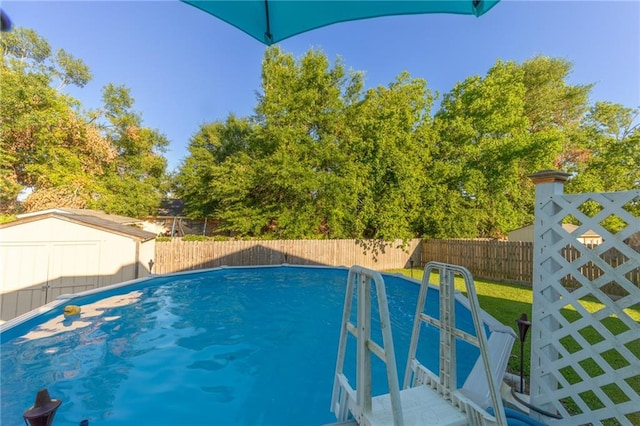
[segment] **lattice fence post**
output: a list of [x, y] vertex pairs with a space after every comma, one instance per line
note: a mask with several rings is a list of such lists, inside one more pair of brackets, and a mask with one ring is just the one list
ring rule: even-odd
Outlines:
[[[561, 420], [539, 417], [545, 423], [568, 425], [640, 425], [640, 283], [640, 249], [635, 242], [640, 236], [640, 221], [638, 214], [640, 191], [604, 193], [563, 194], [563, 186], [570, 175], [554, 171], [544, 171], [531, 176], [536, 186], [534, 241], [533, 301], [530, 396], [534, 405], [562, 416]], [[601, 245], [581, 244], [579, 236], [594, 232], [602, 238]], [[578, 226], [570, 232], [562, 226], [566, 221]]]
[[[558, 239], [554, 233], [548, 231], [551, 227], [552, 217], [562, 209], [552, 201], [553, 195], [563, 194], [564, 185], [569, 175], [552, 171], [544, 171], [530, 177], [536, 185], [535, 202], [534, 247], [533, 305], [532, 322], [537, 325], [532, 328], [531, 365], [530, 370], [531, 382], [530, 391], [532, 399], [543, 389], [557, 389], [557, 380], [547, 369], [544, 360], [554, 360], [558, 359], [558, 353], [554, 346], [547, 344], [551, 334], [560, 327], [555, 317], [546, 313], [547, 303], [540, 303], [542, 299], [553, 304], [560, 298], [553, 283], [548, 279], [549, 273], [557, 272], [560, 266], [551, 262], [546, 252]], [[548, 403], [543, 408], [548, 411], [553, 411], [553, 407]]]

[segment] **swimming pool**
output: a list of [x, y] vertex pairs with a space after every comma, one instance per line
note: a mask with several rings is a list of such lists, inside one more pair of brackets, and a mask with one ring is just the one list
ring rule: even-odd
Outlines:
[[[311, 424], [315, 425], [336, 421], [329, 409], [347, 272], [344, 268], [278, 266], [272, 267], [225, 268], [155, 277], [62, 301], [50, 311], [3, 329], [0, 335], [1, 388], [0, 423], [4, 425], [23, 425], [22, 413], [32, 405], [36, 391], [46, 387], [52, 397], [64, 401], [55, 416], [54, 426], [77, 425], [85, 418], [93, 425], [168, 424]], [[413, 281], [397, 276], [385, 275], [399, 375], [403, 374], [419, 287]], [[465, 347], [458, 351], [458, 382], [464, 381], [479, 354], [475, 348]], [[419, 357], [428, 368], [438, 371], [438, 345], [420, 347]], [[385, 372], [381, 362], [374, 363], [374, 394], [386, 392]], [[65, 319], [62, 314], [64, 306], [70, 303], [83, 307], [79, 317]], [[471, 316], [461, 303], [457, 322], [472, 328]], [[438, 338], [435, 330], [425, 329], [423, 342]], [[346, 366], [347, 376], [354, 381], [354, 367]], [[436, 303], [436, 297], [429, 296], [427, 300]]]

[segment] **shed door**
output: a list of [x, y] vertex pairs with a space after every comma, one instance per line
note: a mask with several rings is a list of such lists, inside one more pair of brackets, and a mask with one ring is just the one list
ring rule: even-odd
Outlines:
[[0, 319], [8, 320], [42, 305], [47, 302], [47, 295], [46, 286], [48, 274], [48, 258], [49, 248], [46, 243], [35, 243], [15, 244], [0, 244]]
[[99, 286], [100, 264], [100, 247], [99, 242], [76, 242], [62, 243], [51, 243], [48, 260], [48, 282], [49, 286], [48, 290], [47, 301], [53, 300], [61, 294], [69, 294], [97, 288]]
[[48, 256], [49, 248], [47, 243], [8, 243], [6, 244], [0, 244], [0, 265], [2, 272], [1, 293], [5, 293], [11, 291], [21, 288], [37, 285], [46, 285], [48, 274]]
[[100, 285], [100, 241], [80, 242], [54, 242], [14, 243], [0, 244], [0, 319], [8, 320], [50, 302], [61, 294], [78, 292], [96, 288]]

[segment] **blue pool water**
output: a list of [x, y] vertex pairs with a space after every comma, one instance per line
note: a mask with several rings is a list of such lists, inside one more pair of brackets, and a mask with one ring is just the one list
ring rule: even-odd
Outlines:
[[[82, 307], [81, 316], [64, 320], [62, 305], [1, 333], [0, 362], [0, 425], [24, 425], [21, 414], [32, 405], [36, 391], [46, 387], [52, 397], [64, 401], [55, 416], [54, 426], [77, 426], [82, 419], [88, 419], [90, 425], [176, 425], [199, 424], [241, 425], [316, 425], [336, 421], [329, 409], [347, 274], [346, 268], [282, 267], [228, 268], [158, 277], [100, 293], [76, 298], [69, 302]], [[385, 275], [399, 375], [402, 380], [419, 286], [398, 276]], [[418, 358], [430, 369], [438, 371], [438, 351], [436, 343], [437, 333], [425, 327]], [[459, 382], [464, 381], [479, 353], [473, 347], [459, 348]], [[386, 376], [381, 362], [374, 362], [374, 394], [386, 393]], [[471, 325], [470, 314], [460, 305], [457, 322]], [[354, 367], [350, 363], [346, 369], [348, 378], [355, 383]], [[427, 311], [433, 314], [436, 305], [428, 303]], [[353, 359], [355, 345], [351, 344], [348, 354]], [[437, 296], [429, 294], [428, 299], [436, 304]]]

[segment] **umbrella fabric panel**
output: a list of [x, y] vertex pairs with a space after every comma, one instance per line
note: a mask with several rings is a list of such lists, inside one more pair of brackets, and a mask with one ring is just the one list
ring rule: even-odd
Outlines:
[[383, 16], [432, 13], [442, 13], [465, 14], [479, 16], [491, 9], [499, 0], [464, 0], [434, 1], [424, 0], [400, 1], [352, 0], [348, 1], [328, 0], [321, 1], [311, 0], [253, 0], [219, 1], [183, 0], [184, 2], [194, 6], [238, 28], [261, 42], [269, 45], [300, 33], [335, 23]]

